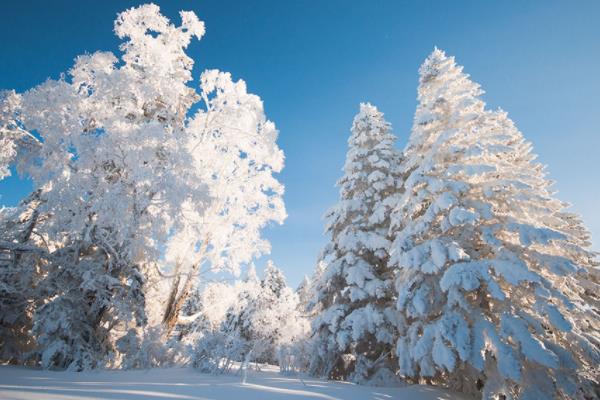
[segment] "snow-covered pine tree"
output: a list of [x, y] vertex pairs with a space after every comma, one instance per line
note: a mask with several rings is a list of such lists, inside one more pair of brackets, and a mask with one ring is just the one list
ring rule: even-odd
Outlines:
[[388, 368], [395, 369], [393, 346], [395, 335], [395, 319], [392, 277], [387, 265], [389, 242], [388, 237], [390, 212], [395, 202], [399, 183], [398, 168], [400, 153], [394, 149], [394, 137], [390, 132], [390, 126], [384, 119], [383, 114], [370, 104], [361, 104], [359, 113], [355, 116], [348, 142], [349, 147], [343, 171], [345, 175], [337, 182], [340, 189], [340, 202], [326, 213], [326, 231], [332, 238], [322, 253], [328, 264], [327, 270], [323, 272], [324, 284], [319, 293], [321, 312], [313, 321], [313, 337], [316, 355], [309, 368], [313, 374], [327, 376], [334, 379], [347, 378], [363, 382], [381, 374], [390, 375]]
[[252, 320], [256, 334], [260, 343], [254, 346], [260, 350], [255, 359], [270, 363], [280, 363], [286, 351], [282, 351], [282, 347], [290, 348], [307, 333], [307, 321], [299, 309], [299, 301], [297, 293], [287, 285], [285, 277], [281, 270], [277, 268], [273, 262], [268, 261], [261, 284], [261, 288], [254, 305], [254, 315]]
[[312, 283], [310, 278], [306, 274], [301, 282], [298, 286], [296, 290], [299, 300], [299, 305], [300, 309], [304, 312], [310, 300], [312, 293], [311, 294], [312, 287]]
[[322, 305], [321, 300], [326, 297], [324, 292], [327, 291], [329, 281], [325, 275], [327, 268], [327, 263], [323, 260], [319, 260], [312, 275], [308, 280], [308, 284], [302, 283], [301, 286], [303, 293], [300, 297], [300, 306], [304, 313], [306, 315], [312, 319], [319, 313], [321, 312], [321, 307]]
[[[237, 362], [249, 363], [256, 362], [278, 364], [287, 353], [282, 348], [288, 349], [300, 338], [306, 334], [307, 322], [298, 309], [298, 296], [286, 283], [284, 275], [270, 260], [265, 270], [263, 279], [258, 282], [252, 268], [245, 280], [226, 288], [229, 293], [235, 293], [233, 297], [226, 301], [228, 309], [215, 312], [208, 307], [201, 311], [204, 315], [199, 316], [198, 323], [205, 331], [201, 333], [196, 346], [194, 365], [203, 371], [212, 372], [227, 372]], [[206, 288], [212, 291], [212, 285]]]
[[403, 195], [392, 217], [393, 243], [390, 262], [397, 270], [398, 308], [401, 320], [397, 348], [401, 376], [449, 385], [467, 392], [482, 393], [484, 398], [548, 399], [553, 398], [593, 398], [600, 358], [600, 324], [597, 307], [600, 290], [586, 231], [579, 219], [564, 211], [566, 204], [554, 198], [543, 167], [534, 160], [530, 145], [503, 112], [486, 112], [480, 96], [483, 92], [455, 63], [454, 59], [436, 48], [420, 68], [419, 102], [403, 165], [408, 174]]
[[[305, 325], [303, 335], [299, 335], [298, 339], [289, 350], [289, 355], [290, 361], [288, 365], [290, 371], [313, 371], [313, 366], [316, 370], [316, 364], [321, 364], [321, 358], [313, 356], [318, 352], [318, 348], [321, 344], [321, 338], [317, 337], [312, 337], [311, 324], [315, 317], [321, 313], [322, 305], [320, 301], [328, 287], [328, 283], [323, 276], [327, 268], [326, 261], [320, 260], [317, 264], [313, 273], [310, 277], [306, 275], [296, 290], [298, 297], [298, 301], [297, 310]], [[282, 367], [282, 372], [287, 372]]]

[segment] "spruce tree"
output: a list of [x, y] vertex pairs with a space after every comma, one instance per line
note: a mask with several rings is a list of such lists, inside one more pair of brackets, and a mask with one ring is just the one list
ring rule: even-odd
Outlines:
[[[276, 364], [282, 361], [282, 348], [291, 349], [294, 343], [305, 335], [306, 321], [299, 311], [298, 295], [286, 284], [285, 276], [270, 260], [265, 270], [263, 279], [259, 281], [256, 276], [254, 268], [250, 269], [247, 278], [229, 287], [219, 288], [231, 292], [222, 300], [229, 305], [221, 317], [219, 312], [212, 311], [207, 307], [204, 313], [201, 309], [199, 329], [204, 329], [196, 345], [194, 365], [204, 371], [215, 372], [224, 372], [229, 370], [235, 361], [244, 362], [244, 369], [251, 361], [272, 364]], [[219, 325], [213, 326], [216, 319]]]
[[324, 250], [323, 258], [328, 264], [327, 270], [322, 273], [326, 284], [322, 285], [318, 300], [322, 311], [313, 324], [313, 338], [315, 346], [315, 359], [311, 364], [311, 373], [319, 375], [325, 375], [335, 379], [346, 378], [361, 382], [372, 379], [379, 370], [383, 371], [392, 365], [395, 324], [392, 294], [392, 277], [387, 265], [389, 243], [388, 236], [390, 211], [394, 203], [398, 185], [397, 166], [400, 156], [393, 146], [395, 138], [390, 132], [390, 125], [385, 120], [382, 113], [370, 104], [361, 104], [360, 109], [353, 122], [343, 177], [337, 182], [340, 189], [340, 202], [326, 213], [326, 231], [332, 238]]
[[480, 96], [483, 92], [452, 59], [436, 48], [420, 68], [419, 102], [403, 165], [407, 175], [403, 194], [393, 215], [392, 228], [394, 235], [390, 264], [397, 269], [398, 310], [401, 318], [397, 348], [401, 376], [418, 380], [449, 385], [467, 392], [481, 392], [484, 398], [576, 398], [591, 396], [598, 378], [594, 370], [600, 362], [598, 304], [598, 284], [593, 253], [589, 249], [588, 234], [579, 219], [564, 210], [567, 204], [555, 199], [542, 165], [536, 162], [530, 146], [503, 111], [486, 111]]

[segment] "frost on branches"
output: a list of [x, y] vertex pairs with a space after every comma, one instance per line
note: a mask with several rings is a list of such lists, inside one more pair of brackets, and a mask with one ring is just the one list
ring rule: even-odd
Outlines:
[[[23, 240], [17, 228], [11, 237], [1, 237], [0, 250], [15, 260], [11, 268], [31, 271], [31, 256], [42, 270], [35, 296], [40, 305], [33, 311], [32, 332], [38, 344], [39, 360], [44, 367], [83, 369], [105, 365], [119, 365], [125, 356], [141, 351], [139, 344], [130, 349], [114, 345], [120, 337], [144, 335], [147, 325], [146, 292], [155, 279], [170, 280], [170, 289], [161, 293], [164, 331], [168, 334], [177, 323], [179, 312], [199, 275], [200, 268], [237, 270], [239, 264], [269, 250], [268, 244], [260, 236], [260, 229], [270, 221], [282, 222], [286, 218], [282, 200], [283, 186], [271, 175], [283, 167], [283, 155], [276, 145], [277, 131], [273, 123], [266, 119], [259, 97], [247, 93], [244, 81], [233, 81], [229, 74], [213, 70], [202, 73], [199, 92], [191, 86], [193, 61], [185, 51], [192, 39], [201, 39], [205, 25], [191, 12], [180, 12], [181, 24], [177, 27], [161, 14], [158, 6], [150, 4], [127, 10], [117, 16], [114, 31], [122, 41], [120, 58], [107, 51], [78, 57], [68, 75], [58, 80], [49, 80], [23, 94], [4, 92], [0, 98], [0, 178], [9, 175], [11, 165], [32, 179], [37, 197], [31, 205], [37, 218], [31, 228], [32, 239]], [[14, 213], [1, 214], [2, 223], [23, 220]], [[201, 100], [200, 110], [191, 117], [190, 108]], [[133, 339], [124, 342], [142, 343]]]
[[245, 83], [241, 81], [234, 82], [229, 74], [210, 69], [201, 75], [201, 108], [188, 122], [186, 132], [189, 139], [186, 150], [190, 154], [196, 181], [203, 182], [210, 196], [210, 201], [201, 207], [191, 197], [181, 205], [181, 220], [176, 233], [168, 242], [167, 258], [179, 273], [187, 273], [185, 279], [176, 278], [173, 282], [164, 320], [168, 330], [175, 326], [179, 312], [202, 267], [237, 273], [240, 263], [248, 263], [253, 257], [270, 252], [269, 243], [261, 237], [260, 230], [270, 221], [282, 223], [286, 216], [283, 200], [283, 186], [271, 175], [283, 168], [283, 153], [276, 144], [277, 131], [273, 123], [265, 118], [262, 102], [258, 96], [247, 93]]
[[[15, 364], [28, 361], [24, 355], [34, 349], [35, 341], [30, 333], [32, 326], [34, 312], [41, 300], [37, 294], [36, 289], [42, 276], [43, 261], [36, 252], [30, 252], [42, 244], [42, 240], [33, 234], [33, 230], [40, 217], [36, 210], [39, 202], [37, 193], [33, 193], [17, 207], [0, 209], [0, 239], [3, 247], [0, 253], [0, 360]], [[3, 248], [9, 246], [10, 250]]]
[[279, 364], [283, 372], [288, 372], [294, 365], [295, 352], [297, 345], [304, 337], [308, 328], [308, 323], [298, 309], [298, 295], [286, 284], [283, 273], [270, 261], [265, 270], [263, 279], [259, 281], [252, 269], [245, 280], [228, 287], [220, 283], [208, 286], [203, 293], [202, 299], [212, 296], [223, 297], [223, 293], [227, 293], [227, 300], [215, 303], [221, 303], [217, 307], [206, 301], [194, 321], [199, 339], [195, 346], [194, 365], [204, 372], [219, 373], [228, 371], [239, 361], [241, 369], [248, 368], [251, 362], [262, 363]]
[[349, 377], [353, 380], [362, 382], [377, 378], [381, 375], [394, 375], [388, 368], [393, 368], [393, 349], [395, 326], [395, 315], [392, 298], [392, 276], [387, 266], [389, 242], [388, 236], [390, 211], [396, 200], [399, 154], [393, 147], [395, 138], [390, 132], [390, 125], [383, 119], [383, 114], [370, 104], [360, 104], [360, 111], [354, 119], [343, 176], [338, 182], [340, 189], [340, 202], [327, 213], [325, 231], [331, 235], [331, 241], [324, 251], [323, 259], [329, 263], [325, 273], [327, 284], [318, 295], [322, 310], [313, 323], [316, 352], [311, 368], [312, 373], [338, 379]]
[[16, 166], [17, 170], [21, 172], [25, 169], [28, 163], [33, 161], [33, 157], [39, 148], [40, 143], [38, 138], [23, 128], [20, 123], [19, 112], [21, 105], [21, 96], [12, 91], [5, 91], [0, 90], [0, 180], [1, 180], [11, 175], [10, 166]]
[[577, 217], [564, 211], [566, 204], [554, 198], [542, 166], [535, 162], [530, 146], [503, 111], [486, 111], [479, 97], [483, 92], [452, 59], [436, 48], [420, 68], [419, 102], [403, 165], [406, 172], [405, 190], [393, 214], [392, 229], [394, 236], [390, 262], [397, 270], [398, 310], [401, 318], [396, 350], [401, 376], [437, 383], [447, 384], [469, 392], [483, 391], [483, 399], [503, 395], [507, 398], [531, 399], [592, 397], [600, 360], [600, 321], [598, 317], [598, 280], [587, 232]]

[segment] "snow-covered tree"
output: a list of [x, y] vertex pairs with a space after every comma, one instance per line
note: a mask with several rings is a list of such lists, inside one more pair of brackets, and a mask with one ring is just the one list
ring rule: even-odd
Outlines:
[[[290, 348], [307, 333], [308, 323], [298, 309], [298, 298], [296, 293], [288, 287], [282, 273], [272, 262], [268, 262], [263, 279], [259, 281], [251, 274], [244, 282], [237, 282], [233, 287], [225, 288], [229, 292], [237, 293], [224, 314], [219, 312], [221, 316], [219, 326], [214, 326], [214, 319], [209, 316], [201, 316], [202, 325], [207, 331], [203, 332], [197, 345], [194, 364], [202, 370], [212, 372], [226, 372], [233, 366], [233, 362], [241, 362], [246, 365], [251, 362], [258, 362], [274, 364], [286, 363], [286, 369], [290, 361]], [[207, 315], [212, 310], [206, 309]]]
[[287, 353], [293, 355], [293, 346], [304, 337], [308, 328], [308, 322], [299, 310], [299, 301], [297, 293], [287, 285], [284, 275], [273, 263], [269, 261], [265, 270], [265, 275], [261, 283], [261, 288], [255, 306], [254, 324], [263, 344], [263, 348], [261, 358], [266, 362], [274, 362], [281, 364], [282, 359], [287, 358]]
[[40, 139], [22, 127], [20, 116], [20, 111], [22, 104], [22, 96], [18, 94], [14, 91], [0, 90], [0, 180], [1, 180], [11, 175], [10, 167], [13, 166], [20, 172], [25, 171], [30, 163], [34, 162], [36, 155], [40, 148]]
[[199, 313], [194, 318], [192, 325], [198, 339], [194, 346], [194, 352], [192, 360], [194, 366], [204, 372], [217, 373], [228, 372], [236, 361], [243, 361], [247, 352], [248, 336], [243, 321], [243, 314], [250, 305], [257, 294], [260, 286], [260, 281], [254, 276], [246, 280], [229, 285], [222, 283], [209, 284], [203, 292], [202, 299], [209, 299], [214, 297], [217, 301], [213, 303], [203, 301]]
[[329, 282], [325, 274], [327, 271], [327, 264], [324, 260], [320, 259], [317, 264], [310, 278], [308, 278], [308, 282], [304, 281], [301, 284], [298, 290], [299, 294], [300, 306], [304, 314], [312, 319], [319, 313], [322, 311], [322, 304], [321, 300], [324, 296], [323, 292], [327, 291]]
[[578, 218], [564, 211], [566, 204], [554, 198], [542, 165], [536, 163], [531, 147], [504, 112], [484, 110], [480, 87], [471, 81], [451, 57], [436, 48], [420, 68], [419, 102], [410, 139], [405, 151], [404, 169], [407, 173], [404, 192], [392, 217], [393, 243], [390, 264], [397, 269], [398, 310], [400, 314], [399, 335], [396, 348], [401, 376], [449, 385], [470, 392], [481, 392], [485, 398], [547, 399], [552, 398], [591, 398], [598, 379], [600, 324], [598, 313], [598, 283], [594, 255], [590, 250], [587, 232]]
[[36, 249], [42, 244], [43, 239], [33, 235], [34, 228], [40, 218], [37, 209], [39, 202], [36, 192], [23, 201], [17, 207], [0, 209], [0, 362], [19, 363], [27, 361], [27, 355], [35, 346], [35, 339], [30, 333], [32, 325], [34, 311], [43, 299], [37, 289], [39, 281], [43, 278], [42, 265], [46, 261], [35, 252], [28, 251], [32, 248]]
[[370, 104], [360, 104], [360, 110], [353, 122], [343, 177], [337, 182], [340, 189], [340, 202], [327, 213], [325, 230], [332, 237], [324, 252], [324, 258], [329, 264], [324, 274], [327, 278], [327, 286], [321, 291], [319, 301], [322, 305], [322, 312], [313, 322], [313, 334], [317, 349], [316, 359], [311, 365], [311, 373], [340, 379], [352, 375], [352, 380], [363, 381], [371, 379], [377, 374], [389, 374], [388, 367], [393, 367], [393, 349], [395, 326], [395, 314], [393, 307], [392, 275], [387, 265], [389, 242], [389, 216], [396, 199], [400, 177], [397, 173], [401, 154], [394, 149], [394, 137], [390, 132], [390, 125], [383, 119], [383, 114]]
[[240, 264], [249, 262], [254, 257], [270, 251], [269, 243], [260, 236], [260, 229], [270, 221], [282, 223], [286, 216], [282, 198], [284, 188], [273, 176], [273, 172], [279, 172], [283, 166], [283, 154], [276, 144], [277, 131], [273, 123], [266, 119], [260, 97], [247, 93], [244, 81], [232, 81], [230, 74], [213, 70], [203, 72], [201, 79], [201, 96], [203, 108], [190, 119], [186, 131], [190, 139], [187, 144], [187, 150], [192, 156], [192, 164], [200, 181], [206, 184], [210, 198], [205, 208], [200, 208], [192, 201], [184, 203], [182, 208], [183, 222], [178, 232], [168, 243], [168, 257], [173, 260], [185, 277], [172, 282], [171, 298], [164, 317], [167, 328], [172, 328], [177, 321], [177, 316], [202, 267], [238, 273]]
[[308, 303], [310, 302], [312, 285], [311, 280], [306, 274], [301, 282], [298, 286], [296, 290], [299, 300], [299, 307], [304, 311], [307, 307]]
[[[247, 92], [243, 81], [234, 82], [228, 74], [210, 70], [202, 74], [199, 93], [191, 85], [193, 60], [184, 52], [192, 39], [204, 36], [204, 24], [191, 12], [180, 12], [181, 24], [175, 27], [154, 4], [128, 9], [115, 20], [115, 32], [122, 41], [120, 58], [107, 51], [78, 57], [67, 76], [45, 82], [21, 95], [6, 91], [0, 99], [0, 177], [6, 176], [14, 164], [21, 173], [31, 178], [39, 197], [38, 213], [49, 217], [34, 226], [36, 235], [46, 239], [45, 248], [30, 250], [45, 257], [44, 278], [40, 284], [47, 302], [35, 311], [33, 331], [37, 335], [43, 366], [85, 368], [113, 361], [99, 360], [114, 351], [117, 337], [143, 331], [146, 320], [145, 286], [163, 278], [172, 280], [171, 290], [161, 292], [166, 334], [174, 328], [180, 311], [202, 268], [237, 270], [238, 265], [269, 249], [259, 230], [269, 221], [281, 222], [285, 216], [282, 199], [283, 187], [271, 175], [283, 167], [283, 155], [276, 145], [277, 129], [265, 116], [260, 98]], [[190, 108], [202, 99], [200, 110], [191, 117]], [[14, 246], [15, 237], [5, 239]]]
[[321, 359], [315, 355], [319, 347], [322, 343], [320, 337], [312, 337], [312, 330], [310, 326], [315, 317], [319, 315], [322, 309], [322, 304], [319, 299], [323, 296], [322, 290], [326, 290], [327, 284], [322, 278], [327, 266], [326, 262], [320, 260], [317, 264], [313, 273], [310, 277], [306, 275], [296, 290], [298, 297], [297, 312], [304, 318], [306, 325], [304, 335], [300, 335], [293, 345], [285, 349], [287, 353], [288, 362], [280, 361], [280, 366], [283, 373], [303, 371], [302, 372], [312, 371], [320, 366]]

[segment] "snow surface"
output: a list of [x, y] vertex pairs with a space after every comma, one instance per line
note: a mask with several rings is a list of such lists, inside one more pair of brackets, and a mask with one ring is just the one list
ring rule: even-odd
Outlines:
[[341, 399], [414, 400], [460, 400], [466, 397], [428, 386], [415, 385], [402, 388], [387, 388], [362, 386], [344, 382], [327, 381], [305, 377], [301, 379], [297, 376], [284, 376], [278, 373], [277, 367], [265, 366], [260, 372], [252, 371], [248, 373], [247, 384], [242, 384], [239, 376], [233, 374], [221, 375], [202, 374], [193, 369], [187, 368], [154, 369], [148, 370], [110, 370], [86, 372], [67, 372], [45, 371], [20, 367], [0, 366], [0, 399], [13, 400], [32, 400], [45, 399], [49, 400], [100, 399], [147, 399], [228, 400], [237, 399], [241, 400], [312, 399], [335, 400]]

